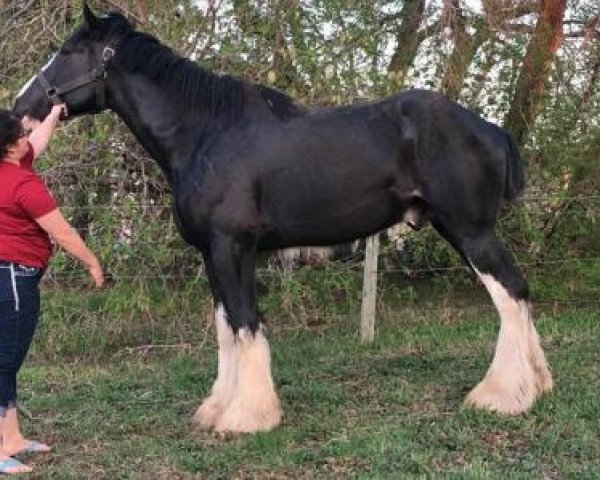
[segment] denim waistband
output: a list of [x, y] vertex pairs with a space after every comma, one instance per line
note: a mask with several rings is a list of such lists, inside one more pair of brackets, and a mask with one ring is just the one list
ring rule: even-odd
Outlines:
[[37, 272], [42, 271], [42, 269], [38, 267], [32, 267], [21, 264], [14, 262], [10, 262], [2, 260], [0, 260], [0, 268], [8, 268], [8, 269], [12, 268], [17, 271], [32, 272], [39, 271]]

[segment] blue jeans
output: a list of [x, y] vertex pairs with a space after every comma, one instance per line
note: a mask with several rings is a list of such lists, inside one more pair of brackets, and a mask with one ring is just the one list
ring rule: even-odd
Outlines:
[[43, 273], [41, 269], [28, 267], [13, 263], [0, 261], [0, 416], [4, 416], [7, 409], [15, 407], [17, 399], [17, 374], [26, 356], [38, 322], [40, 307], [39, 281]]

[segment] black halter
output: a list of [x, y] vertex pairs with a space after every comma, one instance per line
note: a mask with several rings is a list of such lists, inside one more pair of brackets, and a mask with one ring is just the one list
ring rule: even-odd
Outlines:
[[96, 109], [95, 113], [102, 111], [106, 106], [106, 87], [104, 81], [106, 77], [108, 66], [115, 54], [114, 46], [109, 45], [104, 47], [101, 56], [99, 66], [95, 68], [90, 72], [72, 81], [61, 87], [53, 86], [48, 80], [42, 71], [39, 71], [36, 77], [44, 89], [49, 99], [55, 104], [59, 104], [63, 102], [61, 96], [95, 82], [96, 100]]

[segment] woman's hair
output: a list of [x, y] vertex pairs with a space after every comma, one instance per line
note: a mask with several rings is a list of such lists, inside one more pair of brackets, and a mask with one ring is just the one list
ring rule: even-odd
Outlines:
[[16, 143], [22, 134], [23, 132], [23, 128], [20, 119], [14, 114], [8, 110], [0, 109], [0, 159], [3, 159], [8, 152], [8, 147]]

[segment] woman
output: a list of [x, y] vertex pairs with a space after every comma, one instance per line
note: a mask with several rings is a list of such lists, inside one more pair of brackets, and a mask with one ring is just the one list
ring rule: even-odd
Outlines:
[[32, 163], [45, 149], [65, 107], [57, 104], [43, 122], [37, 124], [28, 136], [19, 118], [5, 110], [0, 110], [0, 456], [0, 474], [22, 473], [32, 471], [30, 467], [11, 457], [24, 452], [43, 452], [51, 450], [48, 445], [26, 439], [20, 431], [16, 405], [16, 377], [29, 348], [38, 321], [39, 311], [39, 294], [38, 283], [52, 253], [52, 240], [85, 265], [97, 288], [104, 284], [103, 273], [98, 261], [77, 233], [62, 216], [46, 186], [33, 170]]

